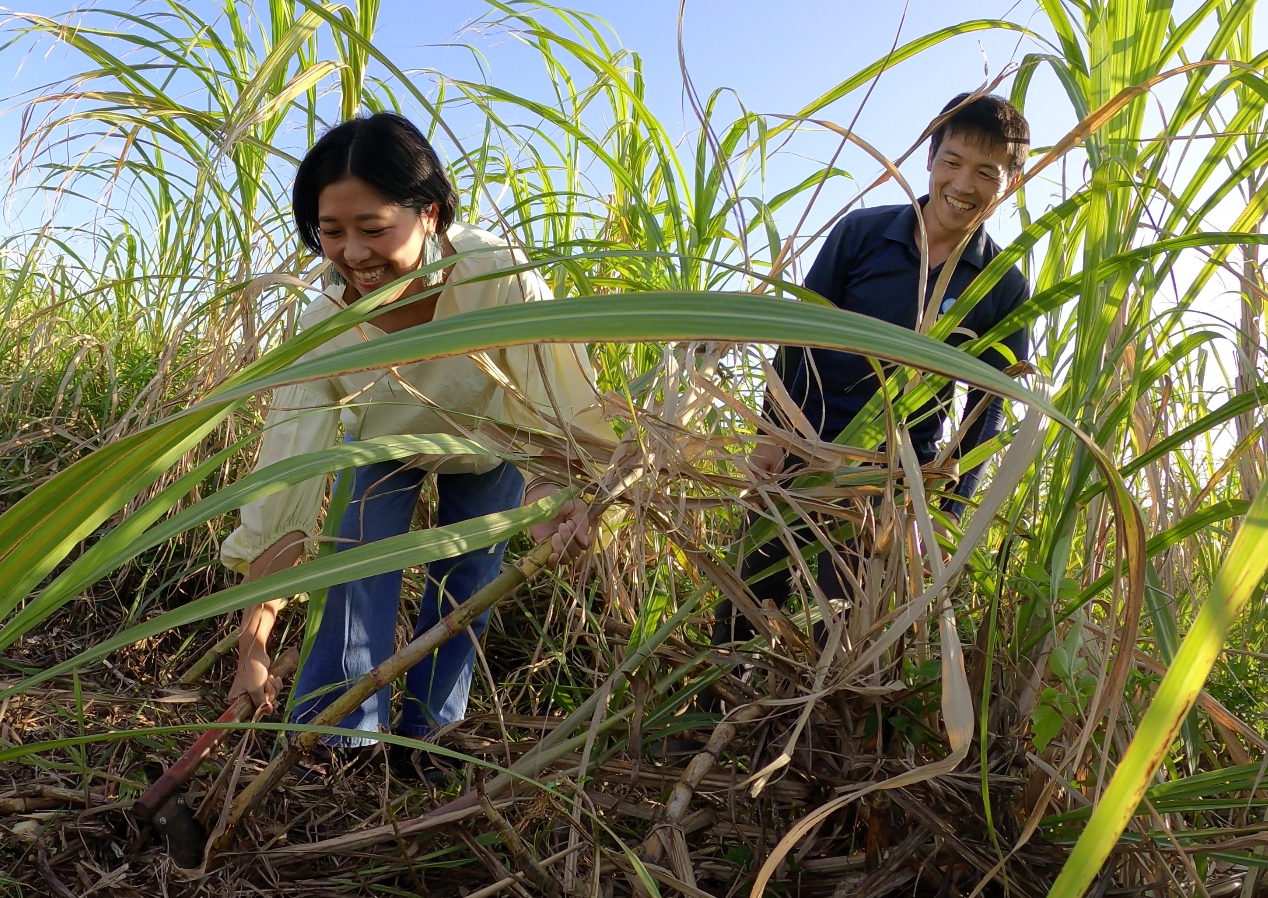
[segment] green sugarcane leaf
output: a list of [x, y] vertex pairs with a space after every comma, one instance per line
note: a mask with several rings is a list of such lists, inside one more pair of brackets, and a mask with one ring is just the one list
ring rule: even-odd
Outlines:
[[145, 529], [240, 447], [238, 443], [212, 457], [146, 504], [99, 540], [0, 629], [0, 651], [102, 577], [151, 548], [213, 518], [304, 481], [342, 469], [418, 455], [488, 455], [488, 450], [469, 440], [445, 435], [417, 436], [404, 435], [350, 443], [280, 461], [248, 475], [178, 513], [160, 525]]
[[1264, 485], [1251, 505], [1216, 577], [1209, 594], [1146, 711], [1141, 723], [1050, 893], [1050, 898], [1080, 898], [1092, 882], [1145, 795], [1148, 786], [1207, 679], [1230, 628], [1254, 595], [1261, 590], [1268, 571], [1268, 484]]
[[583, 297], [479, 310], [425, 324], [289, 366], [283, 371], [241, 382], [215, 396], [216, 403], [232, 400], [280, 385], [514, 345], [606, 341], [657, 342], [684, 340], [794, 344], [858, 353], [956, 378], [1040, 409], [1070, 428], [1075, 424], [1044, 399], [983, 362], [941, 342], [866, 315], [809, 304], [743, 294], [665, 291], [620, 296]]
[[[1166, 530], [1160, 532], [1149, 538], [1146, 544], [1146, 555], [1152, 557], [1217, 523], [1247, 514], [1250, 504], [1244, 500], [1229, 499], [1201, 508]], [[1103, 575], [1082, 591], [1076, 600], [1058, 612], [1056, 618], [1058, 622], [1065, 620], [1113, 583], [1114, 573], [1110, 572]]]
[[214, 593], [135, 626], [63, 662], [31, 676], [0, 693], [0, 701], [138, 641], [182, 625], [225, 614], [277, 598], [426, 563], [489, 547], [539, 522], [551, 520], [577, 491], [569, 488], [519, 509], [477, 517], [454, 525], [408, 533], [342, 551]]

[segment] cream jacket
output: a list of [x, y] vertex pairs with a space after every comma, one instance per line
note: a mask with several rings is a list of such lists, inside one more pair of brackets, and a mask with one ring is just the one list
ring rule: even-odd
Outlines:
[[[532, 346], [514, 346], [485, 353], [501, 384], [468, 356], [443, 358], [280, 387], [274, 391], [256, 469], [284, 459], [326, 448], [335, 442], [339, 422], [346, 433], [361, 439], [404, 434], [443, 434], [471, 437], [481, 419], [528, 430], [559, 432], [524, 404], [525, 400], [549, 418], [556, 417], [602, 440], [614, 441], [614, 433], [602, 414], [584, 346], [541, 343], [539, 367]], [[524, 255], [490, 233], [455, 222], [447, 234], [457, 253], [484, 250], [451, 265], [448, 284], [436, 302], [435, 320], [485, 308], [553, 298], [548, 287], [535, 270], [466, 284], [467, 279], [525, 261]], [[327, 482], [322, 476], [242, 506], [240, 526], [222, 543], [221, 560], [228, 568], [246, 574], [250, 563], [287, 532], [299, 531], [312, 535]], [[494, 454], [420, 458], [422, 466], [439, 473], [486, 473], [501, 462]], [[305, 360], [381, 337], [384, 332], [367, 323], [339, 334], [304, 356]], [[302, 331], [342, 310], [342, 287], [333, 287], [314, 300], [298, 321]]]

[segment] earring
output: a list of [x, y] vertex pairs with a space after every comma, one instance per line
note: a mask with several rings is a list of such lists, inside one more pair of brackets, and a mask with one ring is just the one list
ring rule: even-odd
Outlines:
[[[439, 262], [443, 256], [442, 244], [437, 233], [433, 231], [425, 237], [423, 251], [423, 263], [426, 267]], [[444, 280], [444, 270], [439, 268], [423, 276], [424, 284], [428, 287], [438, 286]]]

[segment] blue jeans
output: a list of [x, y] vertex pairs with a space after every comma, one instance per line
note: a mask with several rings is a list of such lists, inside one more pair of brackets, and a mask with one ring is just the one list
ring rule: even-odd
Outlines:
[[[300, 700], [292, 715], [292, 722], [308, 722], [355, 681], [393, 654], [403, 572], [396, 571], [330, 587], [316, 637], [294, 688]], [[422, 737], [439, 727], [462, 718], [467, 706], [475, 657], [475, 641], [486, 631], [488, 610], [465, 632], [453, 637], [406, 674], [404, 708], [395, 732]], [[340, 525], [338, 550], [408, 532], [427, 472], [395, 460], [354, 469], [352, 495]], [[521, 504], [525, 482], [517, 469], [504, 462], [486, 474], [437, 475], [437, 526], [445, 526], [488, 514], [512, 510]], [[506, 542], [493, 547], [430, 563], [415, 635], [421, 634], [499, 575]], [[379, 733], [389, 731], [390, 687], [383, 688], [341, 722], [343, 728]], [[374, 743], [369, 737], [323, 738], [328, 744], [354, 746]]]

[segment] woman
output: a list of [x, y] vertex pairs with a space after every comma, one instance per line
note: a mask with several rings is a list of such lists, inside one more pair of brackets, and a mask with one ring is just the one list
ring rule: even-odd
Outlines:
[[[311, 302], [300, 320], [301, 329], [331, 316], [350, 303], [422, 267], [459, 253], [467, 254], [434, 275], [416, 277], [368, 323], [327, 341], [314, 354], [329, 352], [408, 327], [482, 308], [551, 297], [536, 271], [472, 280], [525, 261], [495, 236], [454, 221], [458, 197], [425, 137], [402, 116], [381, 113], [341, 124], [323, 136], [300, 163], [293, 191], [293, 216], [303, 243], [329, 260], [344, 282]], [[552, 344], [488, 353], [498, 370], [488, 373], [468, 357], [440, 359], [277, 389], [267, 420], [258, 466], [330, 446], [341, 419], [346, 439], [368, 439], [391, 434], [470, 433], [483, 418], [537, 430], [555, 430], [541, 418], [559, 419], [609, 442], [614, 437], [598, 409], [587, 358], [580, 347]], [[540, 500], [558, 488], [538, 481], [526, 490], [519, 470], [491, 456], [428, 457], [374, 464], [354, 470], [350, 500], [339, 529], [339, 549], [406, 533], [427, 474], [436, 474], [437, 523], [443, 526]], [[402, 574], [399, 570], [330, 588], [311, 651], [294, 688], [300, 701], [291, 719], [305, 723], [393, 651]], [[295, 564], [314, 527], [326, 483], [321, 477], [242, 507], [240, 527], [222, 544], [222, 562], [253, 579]], [[464, 716], [476, 649], [465, 633], [451, 640], [406, 675], [406, 701], [394, 731], [418, 737]], [[416, 632], [425, 630], [498, 575], [504, 544], [430, 564]], [[278, 606], [271, 602], [244, 611], [231, 699], [245, 692], [262, 704], [268, 675], [267, 642]], [[555, 521], [534, 526], [533, 539], [552, 538], [555, 560], [569, 560], [590, 544], [584, 506], [571, 502]], [[390, 689], [383, 689], [342, 722], [345, 729], [388, 732]], [[325, 739], [332, 746], [368, 745], [372, 736]], [[478, 639], [487, 625], [487, 611], [471, 628]]]

